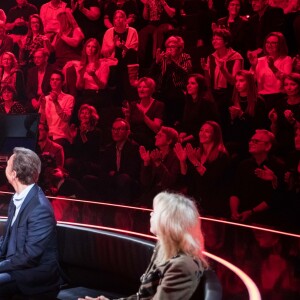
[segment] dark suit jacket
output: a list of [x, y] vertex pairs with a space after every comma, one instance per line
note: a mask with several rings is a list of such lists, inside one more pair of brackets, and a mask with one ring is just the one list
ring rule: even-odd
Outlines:
[[[26, 93], [28, 101], [31, 102], [31, 99], [37, 97], [38, 85], [38, 66], [37, 68], [36, 66], [29, 69], [27, 75], [27, 82]], [[42, 84], [42, 91], [46, 96], [51, 90], [50, 83], [50, 79], [52, 72], [54, 69], [53, 65], [49, 64], [47, 64]]]
[[[8, 226], [4, 238], [1, 238], [0, 247], [0, 273], [5, 272], [10, 274], [15, 279], [18, 286], [22, 293], [26, 295], [31, 295], [49, 292], [58, 290], [59, 282], [59, 270], [57, 256], [56, 222], [51, 204], [45, 196], [40, 187], [34, 185], [26, 197], [21, 207], [17, 217], [12, 227]], [[9, 206], [8, 220], [7, 224], [9, 224], [13, 215], [12, 208], [14, 203], [12, 199]], [[10, 233], [8, 239], [5, 237], [10, 229]]]
[[[141, 161], [139, 153], [139, 146], [135, 143], [134, 143], [129, 140], [127, 140], [123, 146], [121, 154], [119, 174], [127, 174], [133, 179], [139, 182], [140, 173], [140, 169]], [[116, 160], [116, 144], [112, 143], [107, 147], [103, 156], [102, 166], [102, 170], [108, 173], [108, 172], [113, 171], [117, 171]]]

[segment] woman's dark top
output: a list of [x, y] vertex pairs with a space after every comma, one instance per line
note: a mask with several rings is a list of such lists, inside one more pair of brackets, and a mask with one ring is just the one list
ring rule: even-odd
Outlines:
[[[156, 133], [151, 130], [145, 123], [143, 119], [143, 115], [136, 106], [138, 102], [130, 102], [130, 117], [131, 137], [135, 142], [146, 147], [146, 149], [154, 149], [155, 135]], [[158, 119], [163, 120], [164, 105], [161, 101], [154, 100], [151, 106], [146, 113], [146, 117], [147, 115], [151, 120]]]
[[275, 107], [275, 110], [277, 114], [277, 121], [276, 140], [278, 144], [280, 154], [285, 155], [294, 149], [295, 145], [294, 144], [294, 125], [288, 122], [284, 115], [284, 111], [291, 110], [293, 114], [296, 121], [300, 122], [300, 103], [292, 105], [287, 102], [287, 97], [283, 97], [277, 104]]
[[197, 99], [195, 102], [190, 95], [186, 96], [183, 117], [182, 122], [180, 130], [184, 132], [188, 135], [192, 134], [194, 136], [194, 140], [198, 142], [198, 134], [201, 127], [206, 121], [210, 120], [215, 121], [219, 121], [219, 119], [215, 102], [205, 98]]
[[24, 108], [20, 103], [16, 102], [14, 102], [9, 112], [7, 113], [5, 109], [5, 108], [3, 101], [0, 105], [0, 113], [9, 114], [22, 114], [26, 113], [25, 109]]
[[229, 158], [227, 154], [223, 152], [219, 152], [219, 156], [213, 161], [207, 161], [203, 164], [206, 169], [205, 173], [201, 176], [196, 169], [192, 164], [188, 164], [188, 172], [186, 177], [188, 186], [189, 193], [200, 203], [200, 207], [204, 215], [223, 216], [227, 215], [228, 200], [227, 179], [226, 181], [229, 162]]

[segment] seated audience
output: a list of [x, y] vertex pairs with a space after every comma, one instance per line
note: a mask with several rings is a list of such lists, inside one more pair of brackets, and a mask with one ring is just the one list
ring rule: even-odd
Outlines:
[[96, 177], [87, 175], [84, 179], [85, 188], [91, 193], [91, 197], [95, 199], [99, 197], [103, 200], [112, 202], [129, 204], [133, 202], [137, 195], [139, 186], [140, 163], [141, 163], [137, 144], [129, 140], [130, 129], [130, 125], [125, 119], [117, 118], [112, 125], [111, 132], [113, 141], [114, 142], [107, 146], [101, 158], [100, 169]]
[[82, 47], [82, 42], [84, 38], [84, 34], [78, 25], [70, 11], [66, 11], [58, 14], [57, 19], [59, 23], [59, 28], [60, 28], [59, 32], [55, 35], [52, 41], [52, 46], [54, 47], [55, 55], [55, 65], [57, 69], [62, 69], [67, 62], [71, 60], [80, 60]]
[[13, 40], [16, 44], [27, 34], [28, 28], [28, 23], [30, 15], [38, 13], [37, 8], [37, 7], [32, 4], [31, 4], [26, 0], [16, 0], [17, 5], [10, 8], [7, 14], [6, 27], [6, 28]]
[[[182, 195], [163, 192], [155, 197], [153, 201], [153, 212], [151, 212], [150, 225], [150, 231], [157, 236], [158, 240], [154, 253], [147, 269], [141, 278], [141, 284], [138, 292], [128, 299], [137, 297], [140, 299], [170, 299], [175, 300], [191, 298], [198, 285], [204, 270], [208, 265], [203, 253], [204, 249], [204, 242], [201, 230], [200, 220], [196, 205], [192, 200]], [[78, 300], [110, 300], [102, 295], [96, 298], [86, 297]]]
[[1, 94], [0, 92], [1, 100], [4, 101], [0, 103], [0, 113], [11, 114], [22, 114], [26, 112], [24, 107], [16, 100], [16, 96], [17, 94], [15, 88], [11, 85], [4, 85], [1, 89]]
[[270, 110], [269, 117], [272, 123], [271, 128], [272, 132], [275, 134], [278, 145], [278, 149], [279, 154], [284, 156], [284, 157], [288, 156], [291, 149], [294, 149], [294, 133], [296, 128], [300, 123], [300, 74], [295, 73], [291, 73], [288, 75], [286, 75], [283, 81], [283, 86], [285, 94], [278, 102], [274, 109]]
[[19, 43], [20, 50], [19, 55], [19, 63], [23, 66], [24, 70], [30, 67], [34, 66], [34, 61], [33, 56], [35, 51], [40, 48], [46, 48], [49, 53], [53, 50], [50, 42], [48, 38], [44, 34], [44, 29], [42, 21], [38, 14], [34, 14], [29, 17], [28, 29], [28, 33]]
[[198, 144], [198, 134], [201, 127], [206, 121], [211, 120], [218, 121], [219, 117], [218, 115], [217, 108], [208, 87], [206, 82], [204, 76], [196, 74], [189, 75], [187, 84], [186, 88], [187, 92], [185, 98], [185, 103], [182, 120], [179, 124], [180, 131], [179, 136], [180, 142], [190, 142], [193, 144]]
[[252, 73], [245, 70], [240, 70], [235, 77], [235, 87], [233, 93], [232, 103], [233, 105], [229, 107], [230, 119], [230, 123], [225, 137], [227, 149], [232, 156], [238, 155], [239, 156], [244, 157], [248, 151], [248, 142], [250, 138], [254, 133], [256, 129], [268, 129], [270, 124], [269, 123], [267, 111], [265, 106], [264, 99], [258, 95], [255, 79]]
[[1, 55], [0, 60], [0, 83], [1, 87], [8, 84], [13, 86], [16, 89], [17, 93], [17, 97], [16, 99], [21, 102], [25, 102], [25, 91], [24, 76], [22, 71], [18, 66], [18, 62], [15, 56], [12, 52], [5, 52]]
[[278, 32], [272, 32], [268, 34], [264, 42], [264, 56], [258, 58], [255, 52], [248, 52], [248, 58], [250, 62], [251, 66], [250, 72], [253, 72], [257, 80], [258, 92], [265, 100], [266, 105], [268, 112], [273, 108], [274, 108], [278, 100], [282, 97], [281, 93], [283, 92], [281, 80], [285, 74], [289, 74], [292, 70], [292, 59], [287, 55], [288, 51], [286, 43], [285, 38], [282, 33]]
[[64, 80], [64, 76], [62, 72], [55, 70], [52, 74], [50, 78], [50, 83], [51, 89], [50, 93], [46, 97], [42, 97], [40, 106], [39, 111], [41, 114], [41, 121], [47, 123], [49, 127], [49, 137], [55, 142], [63, 146], [66, 157], [68, 157], [70, 152], [69, 151], [71, 141], [70, 132], [70, 119], [73, 111], [74, 105], [74, 97], [68, 94], [62, 93], [62, 88]]
[[238, 166], [233, 187], [230, 198], [230, 205], [231, 217], [234, 221], [243, 222], [256, 222], [262, 224], [272, 224], [272, 214], [269, 209], [274, 205], [272, 202], [273, 193], [283, 182], [284, 167], [280, 161], [269, 154], [275, 141], [274, 135], [270, 132], [266, 130], [257, 130], [249, 141], [249, 152], [251, 156], [250, 158], [243, 161]]
[[[127, 25], [125, 12], [121, 10], [116, 10], [114, 14], [113, 21], [114, 26], [108, 29], [105, 33], [103, 38], [102, 49], [101, 51], [104, 57], [113, 57], [118, 59], [118, 63], [116, 71], [116, 76], [118, 92], [118, 97], [123, 100], [128, 98], [130, 94], [130, 87], [128, 71], [128, 65], [137, 64], [137, 54], [139, 42], [138, 39], [138, 35], [136, 29]], [[138, 77], [136, 73], [136, 78]]]
[[10, 36], [6, 34], [5, 24], [4, 23], [0, 23], [0, 56], [5, 52], [11, 52], [13, 49], [13, 40]]
[[165, 103], [165, 125], [174, 126], [174, 123], [182, 118], [182, 114], [184, 105], [184, 92], [188, 75], [192, 71], [191, 59], [190, 55], [184, 52], [184, 40], [179, 36], [171, 36], [166, 40], [165, 45], [166, 50], [164, 51], [157, 49], [155, 62], [152, 65], [149, 76], [153, 78], [157, 83], [157, 98]]
[[143, 162], [141, 170], [141, 183], [143, 188], [143, 192], [141, 198], [143, 204], [149, 207], [154, 196], [160, 192], [166, 190], [175, 190], [177, 186], [180, 172], [179, 162], [173, 150], [174, 145], [178, 140], [178, 134], [176, 130], [172, 128], [162, 126], [160, 130], [155, 137], [155, 145], [157, 148], [151, 151], [146, 150], [144, 146], [140, 146], [140, 155]]
[[40, 17], [42, 20], [44, 27], [45, 34], [49, 37], [53, 34], [57, 33], [59, 30], [59, 23], [57, 19], [57, 15], [62, 12], [65, 12], [66, 10], [67, 3], [61, 0], [50, 0], [50, 1], [43, 4], [40, 9]]
[[222, 216], [226, 215], [225, 205], [226, 193], [226, 179], [229, 162], [229, 158], [223, 143], [222, 134], [219, 124], [213, 121], [206, 121], [202, 126], [199, 132], [199, 148], [194, 148], [188, 143], [184, 149], [178, 142], [175, 146], [174, 150], [180, 162], [181, 173], [185, 178], [188, 189], [188, 193], [194, 197], [200, 203], [200, 207], [205, 215]]
[[54, 69], [53, 65], [48, 63], [49, 53], [45, 48], [38, 48], [33, 54], [33, 59], [35, 66], [29, 69], [27, 75], [26, 93], [27, 103], [26, 107], [28, 111], [37, 112], [40, 106], [41, 99], [51, 91], [50, 81], [50, 77]]
[[235, 81], [235, 74], [243, 68], [243, 57], [237, 52], [231, 48], [231, 33], [226, 29], [217, 28], [213, 32], [212, 44], [215, 51], [208, 57], [207, 62], [205, 62], [205, 58], [201, 59], [201, 64], [217, 105], [221, 120], [221, 126], [224, 131], [230, 119], [228, 109], [232, 95], [233, 88]]
[[47, 156], [51, 158], [55, 162], [55, 166], [58, 167], [62, 168], [64, 165], [64, 151], [62, 146], [49, 139], [49, 129], [47, 124], [45, 123], [39, 123], [38, 130], [39, 128], [38, 141], [38, 148], [37, 153], [41, 156]]
[[159, 130], [162, 124], [163, 115], [164, 109], [164, 104], [151, 97], [155, 89], [155, 83], [153, 79], [146, 77], [144, 77], [139, 79], [137, 87], [138, 95], [140, 100], [137, 102], [127, 102], [122, 109], [126, 119], [130, 123], [131, 131], [131, 138], [140, 145], [142, 145], [147, 149], [154, 149], [154, 139], [155, 135]]
[[96, 38], [96, 39], [100, 38], [100, 31], [101, 27], [99, 18], [102, 13], [100, 9], [100, 1], [96, 0], [80, 0], [78, 1], [70, 0], [68, 7], [70, 7], [73, 15], [78, 25], [82, 30], [86, 40], [92, 38]]
[[95, 169], [99, 162], [100, 149], [101, 141], [101, 134], [100, 130], [97, 126], [99, 118], [99, 116], [95, 108], [87, 104], [84, 104], [80, 106], [78, 113], [79, 125], [77, 128], [73, 123], [70, 128], [70, 132], [72, 139], [71, 157], [66, 161], [66, 165], [65, 167], [73, 178], [81, 179], [83, 175], [88, 174], [93, 174]]

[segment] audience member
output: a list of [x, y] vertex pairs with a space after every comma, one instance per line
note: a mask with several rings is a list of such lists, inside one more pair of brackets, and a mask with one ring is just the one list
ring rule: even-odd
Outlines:
[[179, 135], [179, 139], [181, 143], [190, 142], [194, 145], [198, 145], [198, 134], [201, 127], [205, 122], [209, 120], [218, 121], [219, 117], [218, 115], [217, 108], [208, 87], [205, 79], [203, 75], [197, 74], [191, 74], [188, 78], [187, 86], [186, 87], [187, 93], [185, 99], [185, 103], [182, 121], [179, 125], [180, 131]]
[[257, 80], [258, 92], [264, 98], [268, 112], [273, 108], [274, 108], [278, 100], [278, 99], [282, 97], [282, 79], [285, 74], [289, 74], [292, 70], [292, 59], [287, 55], [288, 51], [285, 39], [282, 33], [278, 32], [272, 32], [268, 34], [264, 42], [264, 56], [258, 58], [255, 52], [248, 52], [248, 58], [250, 62], [251, 66], [251, 70], [254, 74]]
[[129, 140], [130, 126], [126, 120], [118, 118], [113, 122], [111, 131], [113, 143], [107, 146], [101, 158], [101, 166], [97, 177], [93, 176], [85, 176], [84, 181], [86, 189], [97, 195], [91, 194], [92, 198], [94, 196], [109, 202], [132, 204], [137, 195], [139, 187], [140, 164], [141, 163], [138, 146], [137, 144]]
[[222, 129], [226, 128], [229, 120], [229, 114], [228, 109], [232, 95], [233, 88], [235, 81], [234, 79], [237, 72], [243, 68], [243, 57], [237, 52], [231, 48], [231, 33], [226, 29], [217, 28], [213, 32], [212, 44], [215, 51], [208, 58], [206, 63], [205, 58], [201, 59], [201, 64], [208, 82], [209, 82], [215, 100], [217, 105], [221, 120]]
[[41, 102], [40, 98], [42, 98], [46, 95], [51, 91], [50, 81], [50, 77], [54, 69], [53, 65], [48, 63], [49, 53], [45, 48], [38, 48], [33, 54], [33, 59], [35, 66], [29, 69], [27, 74], [26, 95], [28, 101], [26, 107], [29, 112], [33, 112], [38, 111]]
[[157, 83], [156, 93], [159, 100], [165, 102], [165, 111], [164, 120], [166, 125], [172, 126], [181, 119], [184, 105], [184, 91], [188, 75], [192, 69], [190, 54], [184, 53], [184, 40], [179, 36], [171, 36], [166, 40], [165, 44], [166, 50], [161, 52], [161, 49], [157, 49], [156, 58], [150, 70], [150, 77], [154, 78]]
[[[153, 212], [151, 212], [150, 225], [150, 231], [158, 237], [158, 242], [155, 248], [154, 253], [147, 269], [141, 278], [141, 284], [138, 293], [128, 299], [137, 297], [141, 299], [153, 298], [162, 299], [191, 299], [192, 296], [198, 285], [204, 270], [208, 265], [203, 255], [204, 245], [203, 237], [201, 232], [200, 217], [195, 203], [187, 197], [177, 194], [162, 192], [155, 197], [153, 201]], [[102, 295], [96, 298], [86, 297], [77, 300], [110, 300]], [[180, 282], [177, 281], [180, 277]]]
[[139, 152], [143, 162], [141, 170], [141, 183], [143, 188], [142, 199], [142, 203], [148, 207], [151, 205], [151, 200], [160, 192], [166, 190], [175, 190], [178, 185], [178, 181], [180, 170], [179, 162], [173, 150], [174, 145], [178, 140], [178, 134], [176, 130], [172, 128], [162, 126], [161, 128], [155, 137], [155, 145], [157, 148], [151, 151], [146, 150], [144, 146], [140, 146]]
[[274, 205], [272, 202], [273, 192], [282, 184], [284, 171], [284, 167], [280, 161], [269, 154], [275, 141], [274, 135], [270, 132], [266, 130], [257, 130], [249, 142], [249, 151], [251, 158], [245, 160], [240, 163], [236, 172], [233, 190], [230, 197], [230, 202], [231, 218], [236, 221], [243, 222], [257, 222], [261, 224], [268, 224], [272, 219], [267, 211]]
[[1, 87], [8, 84], [13, 86], [16, 90], [17, 91], [17, 95], [16, 99], [21, 102], [24, 102], [25, 98], [25, 91], [24, 76], [22, 70], [18, 67], [18, 62], [15, 56], [12, 52], [5, 52], [1, 55], [0, 60], [0, 83]]
[[135, 25], [138, 14], [136, 1], [132, 0], [113, 0], [108, 2], [107, 6], [105, 7], [104, 16], [104, 24], [107, 29], [108, 29], [114, 26], [113, 23], [113, 17], [114, 15], [117, 10], [121, 10], [125, 12], [126, 16], [126, 21], [128, 26], [135, 27]]
[[95, 170], [99, 163], [100, 150], [101, 140], [101, 131], [97, 127], [99, 116], [95, 108], [87, 104], [84, 104], [80, 106], [78, 113], [79, 125], [77, 128], [73, 123], [70, 128], [70, 132], [72, 139], [71, 157], [66, 162], [66, 168], [70, 173], [71, 177], [80, 179], [86, 174], [93, 174]]
[[296, 128], [300, 123], [300, 74], [295, 73], [291, 73], [288, 75], [286, 75], [283, 81], [283, 86], [285, 94], [278, 102], [274, 109], [270, 110], [269, 117], [272, 123], [271, 127], [272, 131], [275, 135], [278, 143], [278, 150], [279, 154], [284, 156], [284, 157], [288, 156], [290, 151], [294, 148], [294, 133]]
[[250, 17], [249, 22], [249, 33], [248, 37], [250, 44], [250, 49], [255, 51], [256, 55], [260, 53], [263, 49], [265, 38], [272, 32], [283, 32], [284, 28], [284, 17], [283, 10], [277, 7], [273, 7], [269, 5], [269, 0], [252, 0], [251, 3], [254, 14]]
[[8, 181], [16, 191], [9, 204], [6, 230], [1, 240], [0, 255], [1, 259], [0, 276], [0, 294], [2, 299], [9, 299], [16, 294], [21, 294], [25, 297], [44, 298], [46, 293], [50, 297], [55, 298], [59, 291], [60, 279], [56, 233], [56, 222], [51, 205], [41, 189], [36, 183], [37, 183], [41, 168], [41, 162], [39, 158], [33, 151], [23, 148], [14, 148], [13, 153], [8, 160], [5, 173]]
[[68, 73], [70, 77], [70, 68], [74, 66], [76, 73], [76, 87], [79, 93], [78, 98], [78, 106], [82, 104], [86, 104], [93, 105], [99, 113], [101, 111], [101, 107], [105, 106], [105, 99], [103, 91], [106, 87], [108, 82], [110, 70], [109, 69], [109, 63], [104, 59], [100, 59], [101, 49], [99, 42], [94, 38], [90, 38], [92, 39], [87, 40], [83, 47], [83, 49], [81, 57], [81, 61], [71, 61], [66, 64], [64, 69], [66, 70], [67, 76], [67, 85], [73, 85], [72, 78], [68, 78]]
[[54, 70], [50, 78], [50, 82], [51, 90], [49, 94], [41, 99], [41, 102], [39, 110], [41, 114], [41, 121], [47, 123], [49, 127], [49, 137], [55, 142], [63, 146], [66, 157], [68, 157], [70, 152], [69, 151], [71, 141], [70, 132], [70, 128], [69, 124], [71, 116], [73, 111], [74, 105], [74, 97], [68, 94], [62, 93], [62, 88], [64, 80], [64, 76], [61, 71]]
[[44, 27], [45, 34], [49, 37], [54, 34], [56, 34], [59, 30], [59, 23], [57, 19], [57, 15], [62, 12], [65, 12], [66, 10], [67, 3], [61, 0], [49, 0], [51, 1], [47, 2], [41, 6], [40, 11], [40, 17], [42, 20]]
[[38, 12], [36, 6], [35, 6], [31, 4], [26, 0], [16, 0], [17, 5], [13, 7], [9, 10], [7, 14], [6, 29], [9, 31], [10, 35], [13, 39], [14, 43], [18, 44], [18, 41], [26, 35], [28, 30], [28, 23], [30, 15], [35, 14]]
[[1, 98], [3, 101], [0, 105], [0, 113], [11, 114], [21, 114], [25, 113], [25, 110], [23, 106], [16, 100], [16, 96], [17, 94], [15, 88], [11, 85], [8, 84], [1, 87]]
[[[200, 204], [200, 208], [204, 213], [205, 215], [226, 216], [226, 178], [229, 161], [228, 155], [223, 143], [221, 129], [218, 123], [211, 121], [206, 121], [202, 126], [199, 132], [199, 148], [194, 148], [188, 143], [184, 149], [178, 142], [175, 146], [174, 150], [180, 162], [181, 173], [185, 178], [188, 189], [188, 193], [194, 197]], [[189, 164], [186, 163], [188, 158]]]
[[0, 25], [5, 25], [6, 21], [6, 14], [4, 10], [2, 9], [0, 9]]
[[84, 35], [82, 31], [75, 20], [73, 16], [70, 11], [66, 11], [58, 14], [57, 19], [59, 23], [59, 28], [60, 28], [59, 32], [55, 35], [52, 42], [55, 52], [55, 65], [58, 69], [62, 69], [66, 63], [70, 60], [80, 60], [81, 54], [82, 44], [83, 38], [84, 40]]
[[23, 39], [19, 41], [19, 45], [20, 49], [19, 54], [19, 61], [20, 65], [22, 65], [24, 70], [26, 70], [34, 65], [33, 60], [33, 56], [35, 51], [40, 48], [44, 48], [48, 50], [49, 54], [52, 50], [52, 46], [48, 38], [44, 34], [44, 30], [42, 20], [38, 14], [34, 14], [29, 17], [28, 32]]
[[99, 2], [96, 0], [81, 0], [77, 1], [73, 0], [70, 0], [68, 6], [70, 6], [74, 17], [79, 26], [83, 32], [85, 39], [96, 38], [96, 39], [100, 38], [100, 24], [99, 20], [101, 12]]
[[218, 27], [227, 29], [230, 31], [232, 38], [231, 44], [232, 48], [240, 53], [244, 56], [249, 48], [248, 44], [249, 40], [248, 38], [249, 30], [248, 19], [245, 17], [240, 15], [241, 6], [243, 5], [244, 1], [242, 0], [226, 0], [225, 4], [229, 14], [225, 17], [221, 18], [216, 22]]
[[5, 52], [11, 52], [13, 49], [13, 40], [10, 36], [6, 34], [5, 24], [4, 23], [0, 23], [0, 55], [1, 55]]
[[268, 116], [263, 97], [258, 96], [255, 78], [251, 72], [244, 70], [240, 70], [235, 77], [235, 86], [233, 94], [232, 103], [233, 105], [229, 107], [230, 119], [231, 121], [228, 127], [225, 139], [227, 148], [231, 156], [245, 157], [248, 151], [248, 142], [250, 138], [255, 132], [256, 129], [268, 129], [270, 125], [269, 123]]
[[149, 23], [139, 31], [139, 63], [144, 67], [148, 67], [147, 58], [147, 46], [150, 39], [152, 42], [152, 54], [151, 58], [155, 58], [157, 50], [161, 48], [163, 44], [164, 39], [164, 35], [169, 31], [173, 30], [178, 18], [180, 11], [180, 1], [174, 0], [141, 0], [144, 6], [142, 14], [144, 19]]
[[131, 138], [140, 145], [142, 145], [147, 149], [154, 149], [154, 139], [155, 135], [159, 130], [162, 124], [164, 108], [164, 104], [152, 98], [152, 95], [155, 89], [155, 83], [153, 79], [147, 77], [139, 78], [137, 89], [139, 98], [139, 102], [126, 102], [122, 110], [125, 116], [126, 120], [130, 123], [131, 131]]
[[39, 123], [38, 130], [39, 130], [38, 139], [38, 151], [37, 151], [40, 157], [43, 156], [49, 156], [54, 160], [56, 168], [57, 167], [63, 168], [64, 164], [64, 151], [62, 146], [56, 143], [49, 139], [49, 129], [47, 124], [45, 123]]
[[[138, 39], [138, 35], [136, 29], [127, 25], [125, 12], [121, 10], [116, 10], [113, 17], [113, 27], [109, 28], [105, 33], [103, 38], [102, 49], [102, 53], [104, 57], [114, 57], [118, 59], [118, 64], [116, 69], [117, 89], [117, 96], [122, 100], [130, 98], [130, 86], [128, 70], [128, 66], [132, 65], [137, 63]], [[138, 77], [136, 73], [136, 78]]]

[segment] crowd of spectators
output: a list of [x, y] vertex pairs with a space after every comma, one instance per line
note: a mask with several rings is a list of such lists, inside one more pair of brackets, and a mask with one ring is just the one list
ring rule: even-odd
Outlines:
[[194, 196], [203, 215], [216, 216], [243, 222], [255, 222], [271, 225], [281, 225], [289, 220], [289, 229], [300, 230], [296, 217], [300, 212], [300, 137], [300, 0], [281, 1], [269, 0], [184, 0], [58, 0], [42, 1], [14, 0], [0, 4], [0, 113], [13, 114], [40, 113], [38, 151], [42, 159], [44, 173], [41, 184], [49, 194], [71, 196], [151, 207], [153, 195], [168, 189]]

